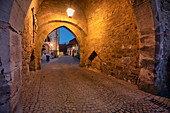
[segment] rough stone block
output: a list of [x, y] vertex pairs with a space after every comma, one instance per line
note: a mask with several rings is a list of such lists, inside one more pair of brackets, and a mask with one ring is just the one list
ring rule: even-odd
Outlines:
[[141, 68], [145, 68], [151, 71], [155, 70], [154, 69], [154, 61], [152, 60], [146, 59], [142, 59], [141, 64]]
[[11, 93], [10, 89], [10, 86], [6, 83], [8, 83], [3, 76], [1, 79], [2, 74], [1, 76], [0, 74], [0, 90], [1, 88], [0, 93], [0, 112], [5, 113], [9, 113], [10, 111], [10, 93], [11, 95], [10, 91]]
[[146, 92], [148, 92], [152, 94], [156, 94], [156, 86], [153, 84], [146, 83], [145, 81], [139, 81], [138, 86], [138, 88]]
[[8, 28], [7, 30], [6, 26], [4, 29], [0, 29], [0, 49], [1, 47], [0, 51], [0, 55], [2, 66], [0, 67], [4, 69], [4, 73], [10, 72], [10, 58], [9, 53], [10, 55], [9, 51], [10, 53], [9, 42], [9, 32], [10, 32]]
[[[20, 4], [18, 4], [17, 0], [16, 0], [13, 2], [13, 6], [11, 10], [11, 13], [9, 22], [13, 28], [17, 31], [23, 32], [21, 31], [23, 31], [23, 27], [26, 14], [26, 13], [20, 6]], [[19, 17], [21, 18], [18, 18]]]
[[152, 58], [154, 58], [155, 54], [155, 50], [154, 52], [155, 48], [155, 46], [142, 46], [144, 47], [140, 48], [140, 53], [141, 53], [143, 57]]
[[1, 16], [0, 14], [0, 20], [5, 22], [9, 22], [9, 20], [11, 9], [13, 2], [13, 0], [6, 0], [8, 1], [4, 0], [1, 0], [0, 3], [0, 12]]
[[21, 41], [21, 36], [15, 32], [14, 33], [11, 29], [10, 34], [10, 64], [11, 70], [13, 70], [17, 67], [20, 67], [22, 64], [22, 56], [21, 53], [22, 55], [21, 51], [22, 52], [21, 48], [22, 50]]
[[0, 105], [0, 109], [1, 113], [10, 113], [11, 111], [10, 107], [10, 103], [8, 102], [2, 105]]

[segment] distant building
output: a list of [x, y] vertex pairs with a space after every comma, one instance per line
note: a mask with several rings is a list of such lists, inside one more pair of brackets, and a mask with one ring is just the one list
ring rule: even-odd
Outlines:
[[65, 44], [59, 44], [59, 47], [60, 55], [66, 55], [67, 53], [67, 45]]
[[42, 55], [47, 54], [51, 55], [52, 58], [58, 57], [59, 55], [59, 29], [57, 29], [55, 30], [48, 35], [44, 42], [42, 49]]
[[74, 56], [75, 58], [75, 56], [79, 58], [80, 56], [79, 46], [77, 41], [74, 37], [74, 39], [70, 40], [68, 45], [67, 46], [67, 54], [70, 56]]

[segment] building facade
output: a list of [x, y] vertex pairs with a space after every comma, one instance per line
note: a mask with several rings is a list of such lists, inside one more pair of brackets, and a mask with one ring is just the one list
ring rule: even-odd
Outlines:
[[41, 54], [42, 56], [47, 54], [51, 55], [51, 58], [54, 58], [59, 56], [59, 29], [55, 29], [57, 30], [52, 31], [47, 37], [44, 42], [43, 46], [42, 47], [42, 53]]
[[76, 57], [80, 58], [80, 54], [78, 42], [77, 41], [75, 37], [74, 39], [70, 40], [68, 45], [67, 46], [67, 54], [70, 56]]

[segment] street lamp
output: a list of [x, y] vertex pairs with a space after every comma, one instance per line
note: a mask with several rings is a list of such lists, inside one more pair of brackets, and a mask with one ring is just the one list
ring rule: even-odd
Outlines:
[[67, 11], [68, 17], [71, 18], [72, 18], [73, 15], [75, 11], [74, 9], [68, 8]]
[[72, 56], [74, 56], [74, 51], [75, 47], [72, 47], [73, 51], [72, 49]]
[[51, 48], [51, 52], [52, 52], [52, 48], [53, 44], [52, 43], [50, 44]]
[[51, 59], [52, 57], [52, 48], [53, 44], [52, 43], [50, 44], [51, 48]]

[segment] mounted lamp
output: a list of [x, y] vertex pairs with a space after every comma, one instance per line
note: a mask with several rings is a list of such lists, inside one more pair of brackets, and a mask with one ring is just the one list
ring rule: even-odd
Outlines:
[[51, 42], [50, 46], [52, 47], [53, 45]]
[[72, 18], [73, 15], [75, 11], [74, 9], [68, 8], [67, 11], [68, 17], [71, 18]]

